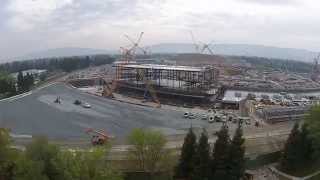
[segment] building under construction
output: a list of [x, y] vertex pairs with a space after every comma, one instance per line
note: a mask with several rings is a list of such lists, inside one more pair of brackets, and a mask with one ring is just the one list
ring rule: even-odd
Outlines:
[[134, 94], [138, 93], [143, 94], [145, 98], [148, 96], [149, 91], [153, 91], [163, 100], [167, 99], [174, 100], [177, 102], [190, 102], [194, 104], [207, 102], [216, 92], [215, 92], [214, 88], [217, 83], [219, 72], [216, 68], [210, 66], [204, 67], [178, 66], [151, 64], [115, 64], [116, 74], [116, 79], [118, 83], [117, 90], [125, 93]]

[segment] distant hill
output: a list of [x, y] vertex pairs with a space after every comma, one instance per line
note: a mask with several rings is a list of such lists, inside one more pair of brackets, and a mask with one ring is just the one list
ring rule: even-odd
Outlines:
[[88, 55], [103, 54], [107, 54], [114, 53], [111, 51], [99, 49], [83, 48], [66, 47], [68, 48], [47, 49], [49, 50], [47, 50], [41, 51], [28, 54], [18, 58], [19, 59], [36, 59], [41, 58], [58, 57], [77, 56]]
[[[308, 62], [313, 62], [313, 59], [318, 53], [307, 50], [301, 49], [285, 48], [281, 48], [268, 46], [258, 45], [236, 44], [216, 44], [211, 47], [215, 54], [224, 55], [248, 56], [253, 56], [271, 58], [288, 59], [301, 61]], [[193, 44], [183, 43], [164, 43], [166, 44], [161, 44], [151, 45], [151, 49], [153, 53], [195, 53], [195, 49]]]
[[[317, 53], [307, 50], [302, 49], [282, 48], [275, 47], [269, 46], [258, 45], [236, 44], [216, 44], [211, 47], [215, 54], [220, 55], [250, 56], [253, 56], [269, 58], [288, 59], [301, 61], [306, 62], [312, 62]], [[88, 48], [83, 48], [68, 47], [64, 48], [51, 49], [32, 53], [21, 57], [15, 58], [13, 60], [35, 59], [40, 58], [53, 57], [76, 56], [88, 55], [101, 54], [115, 54], [120, 52], [113, 50], [108, 50]], [[195, 53], [195, 49], [193, 44], [183, 43], [164, 43], [162, 44], [157, 44], [147, 47], [151, 49], [152, 53], [172, 53], [176, 54]]]

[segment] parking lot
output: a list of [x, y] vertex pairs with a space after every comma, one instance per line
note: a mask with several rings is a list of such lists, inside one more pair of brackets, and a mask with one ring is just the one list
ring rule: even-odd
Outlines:
[[[107, 133], [111, 134], [120, 139], [128, 135], [133, 128], [152, 128], [160, 130], [165, 134], [169, 135], [185, 133], [185, 130], [189, 128], [192, 120], [193, 127], [205, 127], [208, 122], [187, 119], [183, 117], [183, 112], [175, 110], [153, 108], [140, 106], [124, 103], [87, 94], [62, 84], [56, 84], [51, 86], [32, 93], [32, 94], [17, 100], [0, 102], [0, 122], [2, 127], [10, 128], [14, 134], [23, 135], [44, 135], [52, 139], [74, 139], [88, 137], [85, 133], [85, 128], [92, 128], [106, 131]], [[92, 108], [85, 108], [73, 103], [77, 99], [90, 104]], [[61, 103], [54, 103], [58, 96], [61, 98]]]

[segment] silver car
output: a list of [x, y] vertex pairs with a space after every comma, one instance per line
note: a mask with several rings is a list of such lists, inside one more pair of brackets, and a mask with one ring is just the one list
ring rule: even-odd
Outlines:
[[91, 108], [91, 105], [88, 103], [84, 103], [81, 105], [85, 108]]

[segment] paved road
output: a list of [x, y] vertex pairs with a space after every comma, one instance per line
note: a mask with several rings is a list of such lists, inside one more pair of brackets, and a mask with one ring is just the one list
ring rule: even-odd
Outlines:
[[[52, 139], [80, 139], [88, 136], [83, 131], [87, 128], [93, 128], [105, 131], [121, 139], [127, 135], [132, 129], [140, 127], [145, 128], [154, 128], [162, 130], [167, 135], [183, 133], [190, 125], [190, 120], [182, 118], [183, 112], [173, 111], [175, 110], [158, 109], [133, 105], [119, 102], [108, 99], [93, 96], [68, 87], [63, 84], [56, 84], [34, 92], [30, 95], [13, 101], [8, 101], [0, 102], [0, 126], [10, 128], [14, 134], [23, 135], [44, 135]], [[77, 99], [90, 103], [92, 108], [88, 109], [72, 104]], [[193, 120], [192, 124], [196, 127], [204, 126], [208, 123], [198, 120]], [[62, 99], [62, 104], [57, 104], [53, 102], [59, 95]]]

